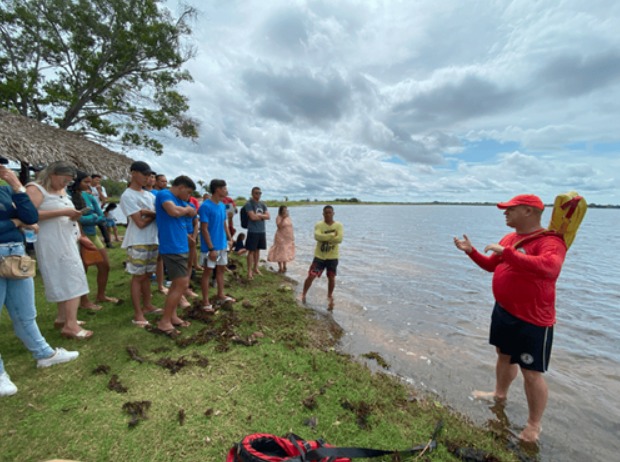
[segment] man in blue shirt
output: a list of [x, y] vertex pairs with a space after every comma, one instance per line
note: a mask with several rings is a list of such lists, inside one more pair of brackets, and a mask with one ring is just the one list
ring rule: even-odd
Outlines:
[[248, 280], [252, 280], [255, 274], [261, 274], [258, 268], [260, 257], [260, 249], [266, 249], [266, 233], [264, 220], [270, 220], [270, 215], [264, 202], [260, 201], [262, 190], [258, 187], [253, 187], [250, 200], [244, 206], [248, 216], [248, 234], [246, 240], [247, 258]]
[[232, 241], [227, 221], [226, 205], [222, 201], [228, 194], [226, 182], [220, 179], [213, 179], [210, 184], [211, 197], [206, 199], [199, 208], [201, 236], [201, 265], [205, 268], [201, 282], [201, 286], [203, 297], [203, 310], [210, 312], [215, 311], [209, 301], [209, 287], [212, 271], [215, 267], [217, 287], [217, 303], [221, 304], [228, 301], [234, 302], [234, 299], [224, 294], [224, 269], [228, 263], [227, 256], [227, 250]]
[[186, 217], [192, 217], [196, 215], [196, 209], [190, 206], [187, 201], [196, 187], [192, 179], [186, 176], [182, 175], [173, 180], [170, 190], [160, 190], [156, 197], [156, 218], [159, 240], [159, 252], [167, 269], [169, 278], [172, 282], [168, 292], [164, 308], [164, 313], [157, 326], [160, 330], [169, 335], [175, 335], [179, 333], [174, 326], [186, 327], [191, 324], [178, 317], [176, 310], [183, 294], [189, 285], [188, 262], [189, 249], [186, 226]]

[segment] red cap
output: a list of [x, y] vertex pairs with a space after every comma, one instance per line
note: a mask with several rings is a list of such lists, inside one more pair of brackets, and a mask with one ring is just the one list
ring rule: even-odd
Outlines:
[[497, 206], [498, 208], [503, 209], [520, 205], [530, 206], [536, 208], [540, 210], [544, 210], [544, 205], [542, 201], [538, 196], [529, 194], [521, 194], [523, 195], [518, 195], [506, 202], [498, 203]]

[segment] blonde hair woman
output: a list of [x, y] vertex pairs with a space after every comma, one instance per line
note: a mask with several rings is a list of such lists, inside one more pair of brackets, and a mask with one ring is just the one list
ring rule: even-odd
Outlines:
[[80, 235], [78, 220], [83, 214], [74, 208], [72, 201], [67, 195], [66, 186], [75, 180], [76, 170], [72, 164], [64, 161], [59, 161], [51, 164], [41, 171], [37, 181], [27, 184], [27, 192], [32, 202], [39, 211], [39, 236], [35, 244], [35, 250], [38, 258], [39, 268], [44, 283], [46, 297], [48, 301], [57, 303], [58, 311], [55, 327], [60, 328], [62, 337], [82, 340], [92, 337], [92, 331], [82, 329], [81, 324], [76, 318], [81, 296], [89, 292], [85, 271], [81, 259], [77, 242]]

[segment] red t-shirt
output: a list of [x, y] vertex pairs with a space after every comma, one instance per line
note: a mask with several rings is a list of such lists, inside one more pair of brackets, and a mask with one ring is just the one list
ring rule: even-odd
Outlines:
[[474, 262], [487, 271], [494, 272], [492, 286], [495, 300], [505, 309], [514, 316], [534, 325], [546, 327], [554, 325], [556, 320], [555, 302], [556, 282], [561, 270], [567, 250], [564, 242], [559, 236], [544, 235], [526, 242], [516, 250], [513, 245], [528, 235], [520, 235], [514, 232], [507, 235], [498, 243], [504, 247], [503, 255], [493, 254], [487, 257], [474, 249], [469, 256]]

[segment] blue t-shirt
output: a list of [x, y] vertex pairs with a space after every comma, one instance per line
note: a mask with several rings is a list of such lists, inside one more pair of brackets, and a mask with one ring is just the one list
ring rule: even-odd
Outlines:
[[163, 207], [164, 202], [172, 201], [174, 205], [182, 207], [187, 206], [186, 202], [178, 198], [168, 190], [162, 190], [157, 194], [155, 203], [156, 213], [156, 221], [158, 229], [159, 245], [159, 254], [185, 254], [189, 252], [186, 224], [187, 217], [173, 217], [168, 214]]
[[[208, 228], [214, 250], [225, 250], [227, 247], [227, 238], [225, 228], [224, 228], [227, 216], [226, 215], [226, 207], [224, 203], [220, 202], [216, 205], [211, 199], [206, 199], [199, 208], [200, 223], [208, 223]], [[209, 251], [201, 231], [201, 251], [205, 252]]]
[[[194, 231], [194, 220], [198, 217], [191, 217], [188, 216], [184, 217], [186, 220], [186, 226], [187, 234], [192, 235]], [[188, 205], [195, 209], [196, 207], [190, 202], [185, 202], [186, 207]]]

